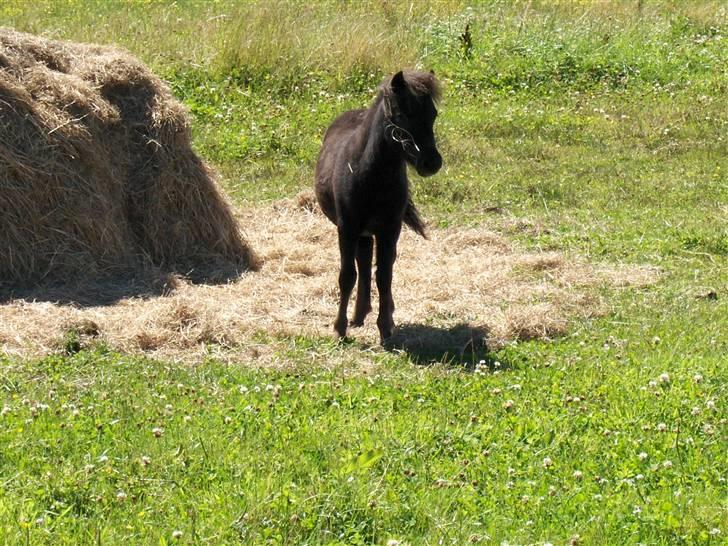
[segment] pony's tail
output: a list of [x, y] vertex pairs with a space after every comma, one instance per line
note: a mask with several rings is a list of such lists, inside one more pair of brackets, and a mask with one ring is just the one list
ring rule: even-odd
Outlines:
[[405, 210], [403, 219], [404, 223], [425, 239], [428, 239], [425, 228], [425, 225], [418, 212], [410, 196]]

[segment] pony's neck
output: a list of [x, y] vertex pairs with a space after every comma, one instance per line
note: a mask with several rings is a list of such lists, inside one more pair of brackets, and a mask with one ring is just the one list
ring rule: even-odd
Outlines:
[[397, 165], [404, 162], [404, 158], [401, 152], [386, 135], [387, 118], [385, 113], [384, 98], [380, 95], [370, 109], [362, 124], [362, 132], [361, 136], [364, 142], [363, 152], [360, 161], [360, 170], [369, 170], [378, 165], [385, 163], [391, 165]]

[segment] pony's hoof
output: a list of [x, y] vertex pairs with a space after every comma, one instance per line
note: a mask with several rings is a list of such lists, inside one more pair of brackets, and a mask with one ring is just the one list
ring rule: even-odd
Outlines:
[[371, 306], [364, 306], [361, 308], [356, 308], [352, 319], [349, 326], [356, 327], [360, 327], [364, 325], [365, 320], [367, 316], [372, 310]]
[[345, 319], [343, 323], [339, 322], [335, 323], [334, 326], [334, 330], [338, 339], [343, 339], [346, 337], [347, 327], [347, 323]]
[[386, 346], [392, 337], [392, 330], [387, 330], [389, 331], [383, 331], [385, 332], [380, 331], [380, 345], [385, 346]]

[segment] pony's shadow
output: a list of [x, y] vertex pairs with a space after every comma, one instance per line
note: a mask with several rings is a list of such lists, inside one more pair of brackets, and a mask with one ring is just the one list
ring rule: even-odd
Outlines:
[[486, 365], [492, 366], [495, 360], [487, 345], [488, 331], [484, 328], [476, 327], [466, 323], [461, 323], [451, 327], [439, 327], [421, 324], [409, 323], [397, 326], [392, 337], [386, 341], [385, 346], [387, 350], [405, 353], [412, 361], [420, 365], [429, 365], [440, 363], [463, 367], [472, 370], [480, 361], [485, 361]]

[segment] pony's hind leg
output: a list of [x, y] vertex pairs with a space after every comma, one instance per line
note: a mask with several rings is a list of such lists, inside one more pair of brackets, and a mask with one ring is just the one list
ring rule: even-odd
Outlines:
[[351, 322], [351, 326], [359, 327], [363, 325], [366, 316], [372, 310], [371, 303], [371, 277], [373, 250], [373, 238], [370, 236], [363, 236], [359, 238], [356, 255], [356, 261], [358, 272], [358, 280], [357, 295], [354, 316]]
[[396, 257], [396, 247], [400, 231], [397, 229], [389, 233], [377, 235], [376, 247], [377, 263], [376, 279], [379, 296], [379, 313], [377, 321], [378, 328], [380, 332], [380, 340], [382, 344], [391, 336], [394, 328], [393, 314], [394, 310], [394, 305], [391, 288], [393, 272], [393, 267]]
[[348, 304], [357, 276], [355, 264], [356, 251], [357, 247], [357, 237], [351, 237], [340, 227], [339, 232], [340, 264], [339, 282], [340, 294], [340, 299], [338, 313], [334, 325], [334, 329], [340, 338], [345, 337], [348, 324], [347, 317], [347, 312]]

